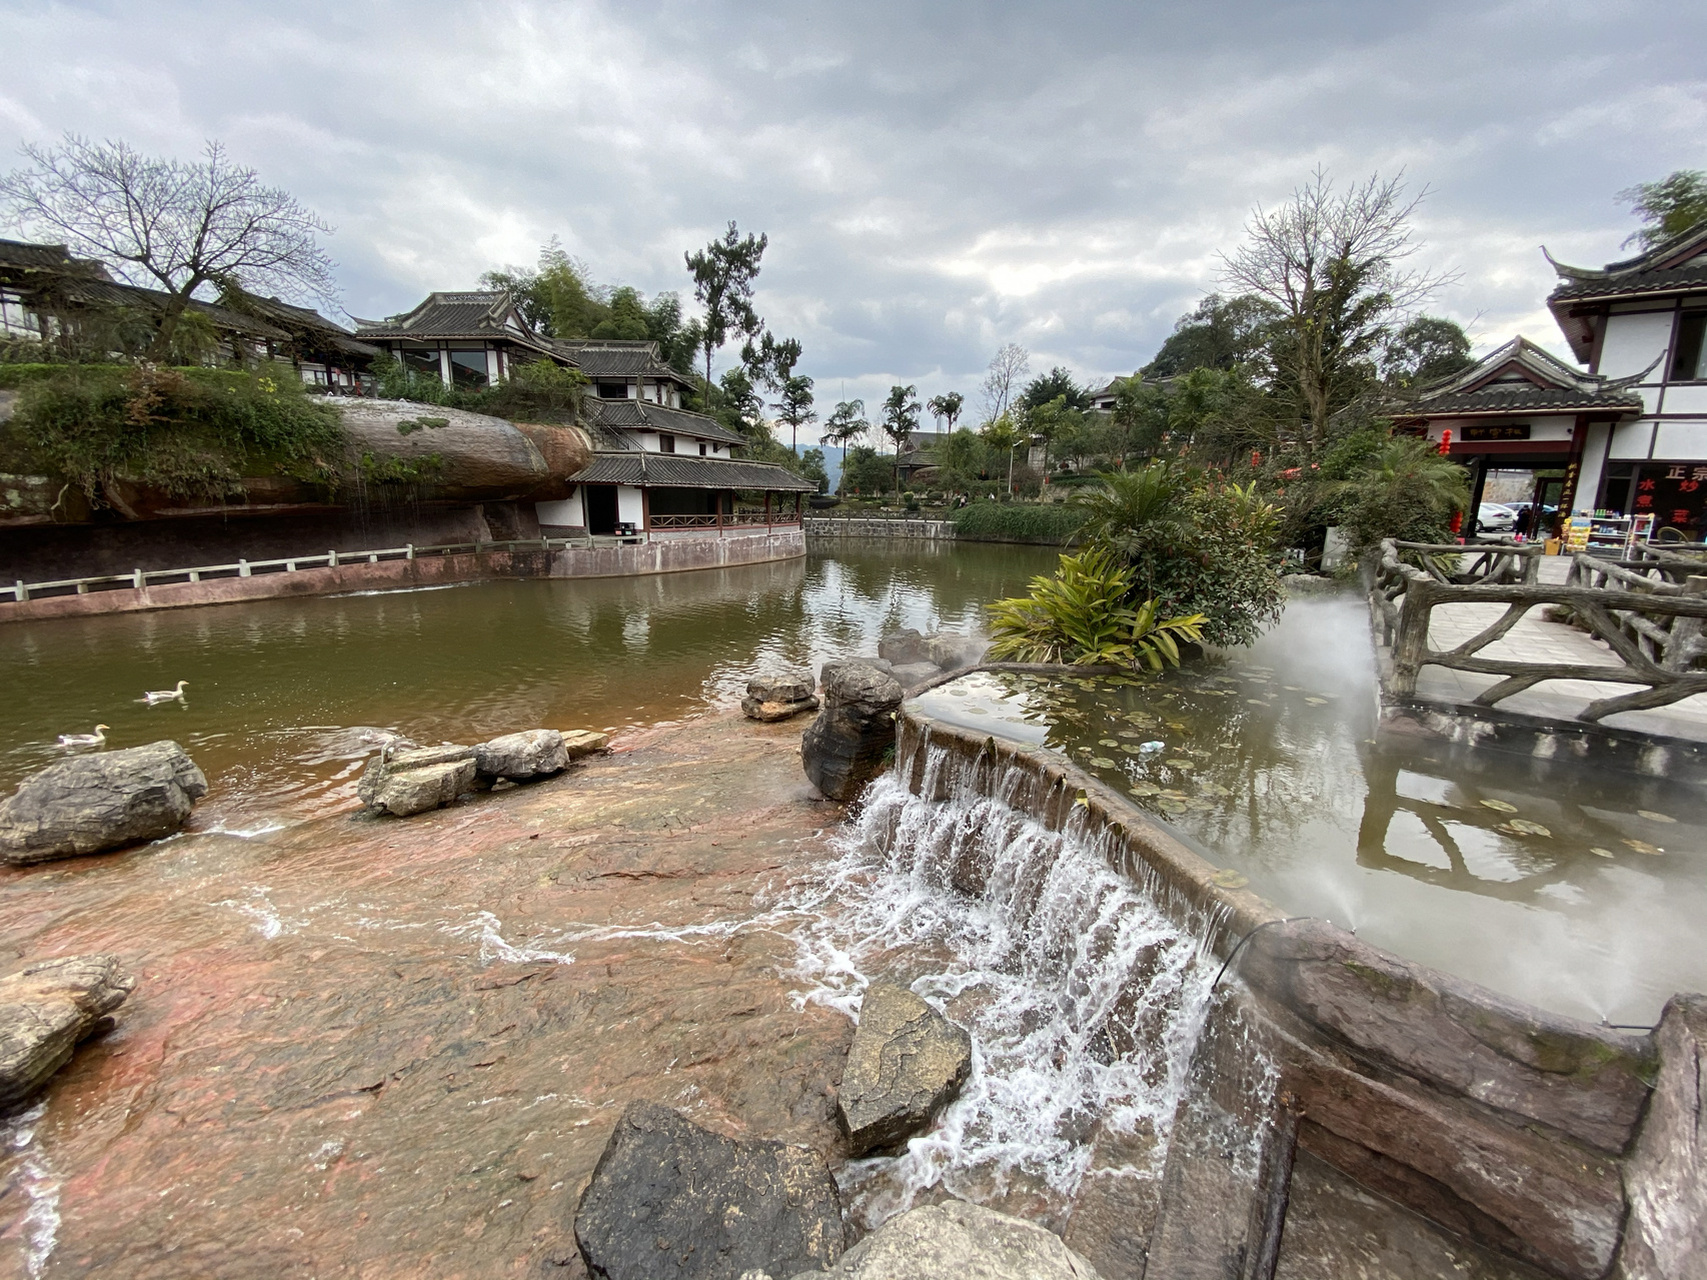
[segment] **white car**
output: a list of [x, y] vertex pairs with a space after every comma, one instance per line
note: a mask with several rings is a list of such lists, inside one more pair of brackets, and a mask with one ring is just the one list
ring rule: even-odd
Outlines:
[[1478, 531], [1490, 533], [1507, 533], [1513, 530], [1517, 514], [1505, 505], [1493, 503], [1484, 503], [1479, 506], [1477, 518]]

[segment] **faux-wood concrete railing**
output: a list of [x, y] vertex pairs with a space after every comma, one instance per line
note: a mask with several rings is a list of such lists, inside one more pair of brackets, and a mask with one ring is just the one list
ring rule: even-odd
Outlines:
[[[1696, 669], [1707, 648], [1702, 629], [1707, 618], [1707, 577], [1693, 576], [1681, 585], [1645, 577], [1622, 567], [1590, 563], [1575, 579], [1580, 584], [1595, 574], [1598, 585], [1545, 585], [1534, 582], [1535, 551], [1514, 545], [1482, 557], [1488, 563], [1481, 581], [1465, 582], [1445, 570], [1446, 557], [1465, 554], [1464, 547], [1384, 541], [1371, 590], [1371, 601], [1392, 656], [1386, 692], [1405, 699], [1415, 695], [1420, 670], [1427, 665], [1504, 677], [1474, 698], [1473, 705], [1490, 706], [1545, 681], [1582, 680], [1642, 686], [1638, 691], [1592, 701], [1576, 717], [1592, 724], [1616, 713], [1657, 708], [1707, 690], [1707, 672]], [[1481, 651], [1506, 636], [1533, 608], [1558, 605], [1608, 646], [1620, 664], [1558, 663], [1481, 656]], [[1429, 637], [1434, 609], [1444, 604], [1507, 604], [1504, 615], [1450, 651], [1431, 648]], [[1403, 562], [1404, 552], [1412, 553], [1428, 571]], [[1521, 581], [1513, 567], [1526, 558]]]

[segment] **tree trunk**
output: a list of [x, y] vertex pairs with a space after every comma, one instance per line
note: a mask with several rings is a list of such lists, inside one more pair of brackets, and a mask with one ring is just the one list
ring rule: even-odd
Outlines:
[[170, 295], [170, 300], [161, 315], [159, 326], [146, 354], [148, 359], [156, 363], [167, 363], [170, 356], [172, 340], [179, 322], [187, 307], [188, 293]]

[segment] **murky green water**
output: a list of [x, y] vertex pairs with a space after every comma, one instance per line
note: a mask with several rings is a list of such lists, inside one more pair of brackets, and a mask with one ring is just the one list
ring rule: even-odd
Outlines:
[[1562, 1013], [1620, 1023], [1651, 1023], [1674, 991], [1707, 989], [1707, 801], [1697, 789], [1668, 782], [1379, 735], [1366, 614], [1355, 599], [1294, 601], [1280, 625], [1249, 651], [1149, 680], [971, 676], [927, 694], [919, 704], [929, 714], [1057, 749], [1135, 799], [1216, 864], [1232, 870], [1285, 911], [1331, 918], [1373, 943]]
[[[533, 726], [616, 729], [673, 720], [738, 701], [752, 675], [875, 650], [879, 635], [904, 627], [969, 630], [987, 600], [1021, 591], [1027, 579], [1054, 563], [1048, 550], [1016, 546], [948, 545], [838, 551], [793, 562], [635, 579], [488, 583], [446, 589], [256, 603], [0, 627], [0, 688], [6, 691], [0, 738], [0, 787], [9, 790], [23, 774], [61, 757], [56, 736], [106, 723], [112, 748], [172, 737], [187, 747], [213, 783], [201, 820], [238, 826], [299, 818], [352, 802], [355, 775], [385, 730], [422, 742], [470, 741]], [[149, 707], [137, 701], [145, 690], [167, 689], [188, 679], [185, 702]]]

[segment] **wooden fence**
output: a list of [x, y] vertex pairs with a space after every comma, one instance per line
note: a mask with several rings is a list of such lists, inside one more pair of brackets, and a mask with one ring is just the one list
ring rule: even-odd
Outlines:
[[[1474, 705], [1489, 706], [1549, 680], [1580, 680], [1641, 686], [1637, 691], [1590, 702], [1576, 717], [1591, 724], [1616, 713], [1657, 708], [1707, 690], [1703, 628], [1707, 613], [1707, 562], [1650, 552], [1637, 561], [1604, 561], [1583, 554], [1574, 558], [1570, 579], [1563, 585], [1537, 583], [1540, 548], [1517, 545], [1465, 547], [1384, 541], [1369, 590], [1372, 613], [1390, 653], [1386, 692], [1401, 699], [1415, 696], [1420, 670], [1427, 665], [1503, 678], [1473, 698]], [[1617, 664], [1564, 663], [1481, 656], [1483, 650], [1503, 638], [1536, 607], [1551, 607], [1607, 644]], [[1506, 612], [1475, 635], [1448, 651], [1431, 648], [1429, 637], [1434, 610], [1445, 604], [1506, 604]]]

